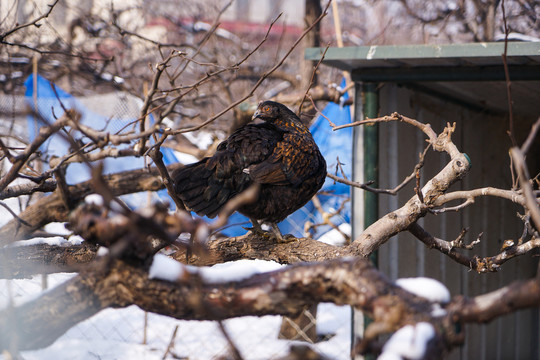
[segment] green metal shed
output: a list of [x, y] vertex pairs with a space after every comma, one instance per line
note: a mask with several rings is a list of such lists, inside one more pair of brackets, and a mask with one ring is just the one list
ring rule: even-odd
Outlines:
[[[431, 125], [439, 133], [448, 122], [458, 124], [453, 139], [460, 150], [467, 153], [472, 161], [472, 168], [469, 174], [450, 190], [464, 190], [489, 186], [509, 189], [512, 185], [508, 152], [511, 145], [507, 132], [509, 124], [509, 109], [503, 61], [504, 42], [438, 45], [378, 46], [328, 48], [322, 63], [349, 72], [355, 84], [355, 121], [397, 112]], [[443, 281], [453, 295], [473, 296], [497, 289], [516, 279], [535, 276], [539, 259], [528, 255], [508, 261], [498, 273], [477, 274], [434, 250], [428, 249], [408, 233], [402, 233], [391, 239], [378, 250], [377, 259], [379, 268], [392, 279], [415, 276], [427, 276]], [[375, 180], [380, 188], [393, 188], [411, 173], [425, 145], [424, 134], [404, 124], [388, 123], [355, 129], [353, 164], [353, 179], [360, 182]], [[485, 197], [459, 212], [427, 216], [418, 222], [434, 236], [449, 240], [456, 238], [462, 228], [470, 228], [467, 238], [470, 242], [483, 231], [482, 240], [469, 255], [489, 256], [497, 254], [504, 239], [518, 239], [523, 230], [515, 213], [520, 209], [506, 200]], [[451, 359], [540, 359], [540, 316], [537, 308], [501, 317], [488, 325], [467, 325], [465, 345], [451, 354]], [[508, 42], [507, 59], [511, 88], [515, 132], [518, 144], [522, 143], [532, 125], [540, 115], [540, 43]], [[359, 234], [365, 226], [387, 213], [403, 205], [414, 193], [414, 184], [409, 184], [396, 196], [372, 194], [353, 189], [353, 237]], [[447, 156], [429, 151], [421, 178], [426, 182], [446, 164]], [[531, 176], [540, 172], [540, 141], [538, 138], [527, 159]], [[325, 48], [308, 48], [305, 53], [306, 60], [320, 60]], [[356, 326], [359, 333], [363, 326]]]

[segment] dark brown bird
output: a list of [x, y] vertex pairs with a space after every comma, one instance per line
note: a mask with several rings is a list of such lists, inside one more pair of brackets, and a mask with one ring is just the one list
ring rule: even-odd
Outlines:
[[173, 172], [172, 177], [175, 184], [175, 191], [186, 206], [200, 215], [206, 215], [211, 218], [215, 217], [229, 200], [255, 183], [260, 184], [258, 199], [252, 203], [241, 206], [238, 211], [251, 219], [255, 231], [262, 231], [258, 222], [269, 223], [280, 241], [284, 241], [276, 224], [307, 203], [323, 185], [326, 175], [326, 163], [308, 129], [292, 111], [282, 104], [271, 101], [265, 101], [260, 103], [252, 119], [262, 119], [262, 123], [245, 125], [231, 134], [229, 138], [218, 145], [216, 153], [211, 157], [207, 157], [196, 163], [185, 166]]

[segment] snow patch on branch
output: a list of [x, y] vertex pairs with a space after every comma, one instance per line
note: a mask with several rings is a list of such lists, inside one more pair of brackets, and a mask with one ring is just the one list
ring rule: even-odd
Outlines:
[[152, 265], [149, 270], [149, 279], [159, 279], [174, 282], [181, 278], [184, 274], [186, 266], [179, 262], [165, 255], [161, 254], [156, 254], [153, 259]]
[[63, 237], [61, 236], [52, 236], [50, 237], [36, 237], [28, 240], [24, 240], [18, 241], [12, 244], [7, 245], [7, 247], [11, 247], [28, 246], [44, 244], [52, 246], [67, 246], [72, 244]]
[[414, 278], [403, 278], [396, 280], [396, 284], [404, 289], [409, 292], [433, 302], [442, 303], [448, 303], [450, 300], [450, 293], [446, 286], [440, 282], [432, 278], [420, 277]]
[[80, 236], [76, 235], [72, 235], [72, 232], [65, 227], [65, 223], [61, 222], [54, 222], [48, 224], [44, 226], [44, 231], [50, 234], [50, 236], [35, 237], [27, 240], [21, 240], [8, 245], [6, 247], [30, 246], [39, 245], [45, 244], [44, 245], [64, 247], [76, 245], [80, 245], [84, 240]]
[[198, 271], [199, 275], [208, 283], [222, 283], [234, 281], [242, 281], [254, 275], [262, 273], [269, 272], [281, 269], [284, 265], [278, 263], [273, 261], [257, 260], [250, 260], [244, 259], [242, 260], [219, 264], [209, 267], [193, 268]]
[[225, 263], [215, 265], [211, 267], [200, 267], [185, 265], [163, 254], [155, 254], [153, 262], [149, 270], [149, 278], [154, 279], [159, 279], [173, 282], [177, 281], [183, 277], [188, 273], [200, 276], [205, 283], [223, 283], [235, 281], [242, 281], [254, 275], [277, 270], [285, 266], [273, 261], [255, 260], [241, 260]]

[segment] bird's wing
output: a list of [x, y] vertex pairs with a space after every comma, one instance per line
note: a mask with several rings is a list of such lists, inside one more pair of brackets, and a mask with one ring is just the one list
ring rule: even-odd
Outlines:
[[280, 162], [278, 158], [273, 154], [270, 159], [268, 159], [260, 163], [249, 166], [245, 171], [250, 177], [254, 181], [258, 183], [263, 184], [285, 185], [290, 184]]
[[213, 158], [218, 176], [224, 178], [236, 175], [245, 174], [249, 174], [249, 170], [253, 165], [264, 163], [272, 154], [278, 143], [283, 138], [283, 134], [273, 126], [263, 123], [264, 124], [248, 125], [243, 127], [234, 132], [229, 138], [218, 146], [217, 153]]
[[285, 134], [283, 141], [278, 142], [272, 154], [266, 159], [260, 163], [250, 166], [248, 170], [251, 178], [257, 182], [278, 185], [284, 185], [291, 184], [296, 186], [311, 176], [320, 165], [318, 156], [314, 156], [318, 150], [311, 137], [305, 135]]

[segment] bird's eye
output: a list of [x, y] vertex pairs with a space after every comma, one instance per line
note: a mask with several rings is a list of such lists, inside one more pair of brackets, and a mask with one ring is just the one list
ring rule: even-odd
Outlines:
[[264, 108], [263, 106], [263, 111], [265, 112], [269, 112], [270, 111], [270, 107], [269, 106], [265, 106]]

